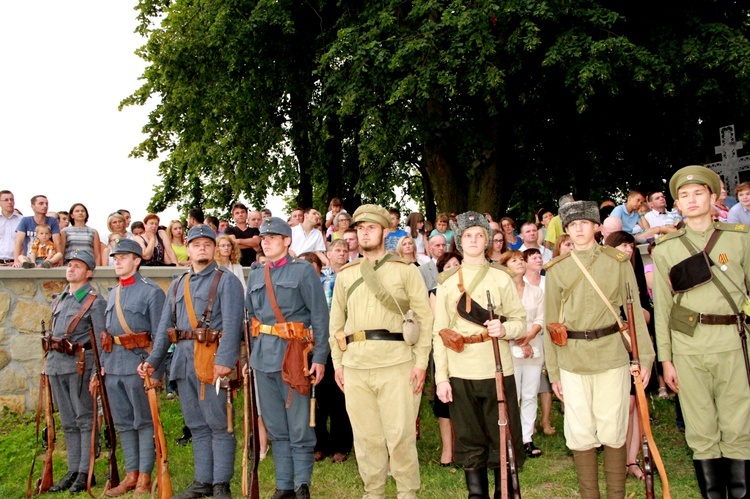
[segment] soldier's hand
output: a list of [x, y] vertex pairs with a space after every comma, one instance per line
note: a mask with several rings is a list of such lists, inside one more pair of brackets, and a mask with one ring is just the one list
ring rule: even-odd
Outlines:
[[564, 402], [563, 393], [563, 389], [560, 381], [556, 381], [551, 383], [552, 387], [553, 390], [558, 399], [562, 402]]
[[499, 319], [494, 319], [490, 321], [485, 321], [484, 325], [487, 327], [489, 335], [492, 337], [501, 338], [505, 337], [506, 333], [504, 326]]
[[641, 369], [641, 374], [642, 384], [644, 388], [646, 388], [650, 379], [650, 371], [646, 371], [645, 369]]
[[335, 370], [334, 377], [336, 383], [342, 392], [345, 392], [344, 387], [344, 377], [343, 368], [339, 368]]
[[444, 403], [449, 403], [453, 401], [452, 392], [452, 388], [449, 381], [445, 381], [437, 384], [436, 390], [436, 394], [440, 400]]
[[413, 367], [410, 379], [410, 385], [414, 385], [416, 381], [416, 385], [413, 393], [417, 394], [421, 392], [424, 386], [426, 377], [426, 370], [417, 367]]
[[89, 391], [92, 396], [96, 396], [97, 390], [98, 392], [99, 382], [97, 377], [92, 377], [89, 383], [89, 388], [88, 386]]
[[678, 382], [675, 368], [671, 361], [663, 361], [662, 364], [662, 373], [664, 380], [673, 392], [678, 394], [679, 392]]
[[226, 377], [232, 372], [232, 368], [215, 364], [213, 371], [213, 383], [215, 383], [218, 378]]
[[148, 375], [151, 376], [155, 371], [154, 367], [149, 363], [148, 362], [144, 362], [138, 366], [137, 371], [137, 372], [141, 378], [145, 378], [147, 374]]
[[310, 375], [314, 377], [314, 385], [318, 385], [322, 380], [324, 376], [325, 370], [325, 365], [318, 363], [312, 363], [310, 370]]

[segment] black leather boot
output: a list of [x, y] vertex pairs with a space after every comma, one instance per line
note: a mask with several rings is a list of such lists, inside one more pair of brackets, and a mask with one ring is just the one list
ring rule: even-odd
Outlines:
[[468, 492], [468, 499], [489, 499], [489, 485], [488, 481], [487, 468], [466, 468], [464, 469]]
[[749, 497], [747, 478], [749, 473], [750, 461], [746, 460], [724, 458], [724, 463], [726, 478], [726, 485], [729, 499], [744, 499]]
[[722, 468], [724, 464], [722, 458], [714, 458], [716, 459], [694, 460], [693, 462], [699, 487], [702, 495], [704, 499], [726, 499], [726, 486]]
[[[79, 472], [74, 482], [68, 491], [73, 494], [83, 492], [87, 490], [87, 485], [88, 477], [87, 473]], [[94, 475], [91, 478], [91, 485], [92, 487], [96, 485], [96, 481]]]
[[60, 481], [51, 487], [48, 491], [53, 493], [58, 492], [67, 491], [73, 484], [77, 478], [78, 472], [69, 471]]
[[176, 444], [179, 446], [187, 446], [192, 440], [192, 435], [191, 431], [187, 426], [183, 426], [183, 432], [181, 437], [180, 437], [176, 440]]

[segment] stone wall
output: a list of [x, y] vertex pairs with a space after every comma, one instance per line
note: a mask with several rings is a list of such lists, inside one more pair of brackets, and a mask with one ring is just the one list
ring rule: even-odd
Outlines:
[[[40, 373], [43, 367], [43, 352], [39, 335], [42, 319], [49, 325], [53, 295], [60, 293], [65, 286], [65, 269], [17, 269], [1, 268], [0, 273], [0, 407], [5, 407], [14, 412], [32, 411], [36, 409]], [[96, 269], [92, 282], [93, 287], [106, 299], [108, 295], [108, 288], [116, 284], [117, 280], [112, 267]], [[154, 280], [166, 291], [174, 275], [183, 270], [174, 268], [143, 268], [141, 274]]]

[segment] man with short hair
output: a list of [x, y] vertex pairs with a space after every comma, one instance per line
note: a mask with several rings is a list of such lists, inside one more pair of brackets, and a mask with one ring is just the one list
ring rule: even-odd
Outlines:
[[655, 227], [651, 227], [648, 221], [640, 212], [641, 207], [646, 199], [641, 192], [637, 190], [630, 190], [625, 204], [615, 207], [610, 216], [619, 218], [622, 222], [622, 230], [634, 236], [638, 243], [644, 243], [656, 236], [670, 232], [674, 228], [664, 225]]
[[15, 259], [14, 250], [17, 228], [22, 218], [20, 215], [15, 212], [15, 202], [13, 193], [7, 189], [0, 191], [0, 265], [9, 265], [14, 263]]
[[359, 243], [357, 239], [356, 229], [350, 228], [345, 231], [343, 238], [347, 243], [348, 247], [348, 261], [350, 262], [355, 260], [360, 257]]
[[526, 221], [520, 228], [520, 236], [523, 242], [523, 244], [519, 247], [519, 251], [523, 252], [524, 251], [531, 248], [539, 250], [544, 264], [545, 264], [552, 259], [552, 251], [538, 244], [538, 229], [535, 223]]
[[671, 226], [675, 225], [679, 218], [675, 219], [675, 214], [667, 210], [667, 201], [663, 192], [659, 191], [648, 193], [647, 200], [652, 211], [648, 211], [644, 216], [650, 227]]
[[[180, 403], [185, 423], [192, 433], [194, 464], [194, 482], [182, 493], [174, 496], [175, 499], [191, 499], [212, 496], [216, 498], [231, 499], [230, 483], [233, 474], [236, 445], [235, 434], [229, 431], [227, 419], [227, 403], [232, 403], [228, 377], [237, 365], [242, 334], [243, 306], [243, 289], [240, 281], [220, 268], [215, 260], [215, 232], [206, 225], [196, 225], [188, 231], [187, 246], [191, 264], [188, 271], [174, 279], [167, 293], [152, 351], [146, 361], [137, 368], [141, 378], [151, 374], [163, 363], [170, 345], [175, 344], [171, 367], [171, 378], [177, 382]], [[221, 390], [215, 391], [214, 386], [219, 380]], [[208, 353], [198, 358], [198, 352]], [[200, 339], [201, 344], [193, 344]]]
[[48, 200], [46, 196], [42, 195], [35, 195], [31, 200], [31, 207], [34, 215], [22, 218], [16, 229], [16, 237], [14, 247], [14, 260], [13, 267], [21, 267], [23, 263], [19, 258], [19, 256], [28, 254], [28, 249], [36, 238], [36, 227], [40, 224], [45, 224], [50, 226], [52, 235], [52, 240], [58, 252], [62, 253], [63, 249], [61, 245], [60, 232], [59, 224], [57, 219], [53, 217], [47, 216], [48, 208]]
[[[342, 268], [336, 279], [330, 321], [332, 357], [337, 385], [345, 393], [347, 409], [353, 430], [356, 455], [361, 456], [357, 463], [364, 484], [365, 498], [384, 498], [388, 469], [396, 482], [398, 498], [415, 499], [420, 483], [415, 427], [431, 342], [432, 316], [424, 283], [414, 265], [385, 251], [385, 238], [392, 225], [389, 214], [384, 208], [374, 205], [362, 205], [354, 212], [353, 221], [364, 257]], [[410, 309], [415, 315], [415, 323], [409, 324], [399, 310], [406, 314]]]
[[750, 392], [746, 367], [745, 332], [746, 285], [750, 280], [750, 242], [747, 225], [713, 222], [711, 211], [721, 190], [719, 175], [706, 167], [695, 165], [681, 168], [670, 178], [669, 189], [686, 218], [686, 226], [658, 241], [653, 253], [655, 269], [653, 284], [657, 349], [663, 368], [663, 377], [670, 388], [679, 394], [680, 405], [684, 414], [686, 441], [693, 453], [693, 461], [699, 487], [703, 498], [747, 497], [750, 468]]
[[303, 208], [297, 207], [290, 213], [289, 223], [290, 227], [294, 227], [300, 224], [304, 217], [304, 212]]
[[248, 212], [247, 208], [244, 204], [237, 202], [232, 207], [232, 216], [235, 222], [235, 226], [226, 228], [224, 233], [236, 241], [241, 251], [241, 257], [240, 262], [243, 267], [249, 267], [256, 259], [258, 251], [260, 247], [260, 238], [258, 229], [249, 225], [248, 220]]
[[229, 227], [229, 223], [228, 221], [224, 219], [220, 219], [218, 225], [218, 230], [217, 235], [223, 235], [228, 227]]
[[204, 223], [205, 219], [203, 211], [199, 208], [193, 208], [188, 211], [187, 218], [187, 226], [188, 230], [193, 227]]
[[623, 230], [622, 226], [622, 222], [620, 218], [613, 216], [608, 216], [603, 222], [600, 228], [600, 231], [602, 238], [601, 244], [603, 245], [607, 237], [611, 234]]
[[[267, 261], [264, 266], [257, 263], [252, 266], [248, 279], [245, 307], [252, 320], [252, 352], [249, 364], [254, 369], [261, 411], [272, 444], [276, 478], [275, 499], [297, 498], [308, 499], [314, 460], [315, 432], [310, 426], [310, 405], [309, 386], [291, 388], [284, 376], [289, 368], [310, 376], [316, 386], [324, 379], [326, 359], [329, 355], [328, 336], [328, 309], [323, 289], [316, 271], [308, 262], [291, 256], [288, 252], [292, 239], [292, 230], [285, 221], [277, 217], [269, 217], [262, 222], [260, 230], [262, 248]], [[299, 361], [299, 365], [284, 365], [290, 345], [288, 341], [301, 342], [313, 340], [311, 364], [307, 370], [307, 350], [301, 358], [289, 357], [292, 362]]]
[[[544, 242], [545, 247], [549, 249], [554, 248], [557, 238], [565, 233], [561, 224], [559, 215], [555, 215], [551, 220], [547, 227], [547, 231]], [[574, 201], [574, 196], [571, 194], [567, 194], [560, 197], [558, 201], [558, 208], [561, 208], [567, 204]]]
[[[134, 489], [135, 495], [151, 493], [151, 474], [155, 462], [154, 428], [147, 396], [142, 381], [136, 370], [150, 350], [160, 319], [165, 297], [164, 291], [152, 280], [141, 276], [138, 270], [142, 260], [142, 248], [137, 242], [124, 238], [116, 240], [112, 253], [115, 273], [119, 284], [110, 290], [105, 318], [106, 330], [101, 334], [102, 344], [101, 362], [112, 414], [119, 437], [125, 463], [126, 476], [117, 486], [106, 491], [105, 496], [118, 497]], [[154, 382], [161, 377], [156, 375]]]
[[[58, 409], [67, 450], [67, 474], [48, 491], [61, 492], [69, 489], [72, 494], [87, 490], [91, 435], [94, 419], [94, 400], [91, 393], [87, 388], [94, 366], [92, 348], [99, 348], [98, 344], [91, 344], [90, 328], [94, 331], [95, 340], [99, 341], [99, 333], [105, 329], [104, 318], [106, 303], [96, 292], [90, 283], [96, 265], [92, 252], [75, 250], [68, 261], [65, 276], [68, 284], [61, 294], [52, 302], [52, 340], [49, 344], [50, 348], [46, 352], [44, 371], [48, 375], [55, 405]], [[74, 348], [65, 348], [60, 341], [64, 338], [72, 344]], [[82, 351], [84, 363], [81, 370], [78, 364]], [[93, 475], [90, 483], [95, 484]]]
[[446, 239], [442, 234], [438, 233], [431, 236], [428, 241], [428, 249], [430, 256], [430, 260], [427, 262], [419, 266], [419, 271], [423, 279], [427, 289], [430, 290], [437, 286], [437, 278], [439, 274], [436, 264], [438, 259], [445, 253], [447, 248]]
[[728, 215], [727, 223], [742, 224], [750, 224], [750, 182], [742, 182], [736, 187], [735, 192], [739, 202], [730, 208]]
[[304, 217], [301, 224], [291, 228], [292, 232], [292, 242], [289, 250], [295, 255], [299, 255], [308, 252], [314, 252], [320, 259], [324, 266], [328, 264], [328, 260], [325, 254], [326, 248], [322, 233], [319, 229], [315, 228], [321, 223], [321, 214], [315, 208], [309, 208], [304, 211]]
[[248, 224], [250, 227], [258, 229], [259, 228], [264, 217], [262, 215], [260, 211], [254, 211], [256, 210], [248, 212]]
[[396, 209], [392, 208], [388, 210], [392, 224], [393, 224], [386, 238], [385, 245], [387, 251], [395, 251], [397, 248], [398, 242], [400, 238], [407, 235], [407, 232], [400, 228], [400, 212]]

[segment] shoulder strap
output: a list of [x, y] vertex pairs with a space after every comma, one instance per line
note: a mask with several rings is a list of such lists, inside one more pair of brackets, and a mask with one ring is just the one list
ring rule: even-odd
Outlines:
[[188, 276], [184, 283], [184, 297], [189, 321], [192, 329], [197, 329], [199, 326], [192, 301], [192, 297], [190, 291], [189, 280], [190, 282], [190, 277]]
[[[363, 277], [360, 277], [350, 286], [347, 292], [347, 301], [355, 289], [364, 282]], [[374, 266], [374, 270], [378, 270], [384, 263], [390, 259], [392, 255], [388, 253]], [[363, 258], [361, 263], [357, 264], [360, 265], [367, 259]]]
[[275, 315], [277, 323], [285, 323], [286, 321], [285, 317], [281, 311], [276, 299], [274, 290], [273, 285], [270, 274], [270, 264], [266, 263], [264, 270], [264, 275], [266, 291], [269, 301]]
[[572, 250], [571, 252], [571, 256], [581, 270], [583, 274], [587, 279], [595, 290], [599, 296], [606, 305], [611, 312], [615, 318], [618, 325], [622, 330], [623, 324], [621, 318], [615, 311], [611, 303], [605, 296], [586, 268], [583, 265], [580, 260]]
[[398, 313], [402, 316], [404, 315], [403, 310], [398, 301], [387, 289], [382, 286], [376, 275], [374, 267], [369, 260], [364, 260], [360, 265], [362, 278], [367, 286], [381, 304], [386, 308], [394, 313]]
[[116, 304], [115, 302], [116, 311], [119, 323], [125, 333], [129, 334], [133, 334], [133, 331], [129, 327], [126, 321], [121, 307], [120, 298], [120, 294], [122, 285], [118, 285], [116, 292]]
[[[459, 266], [458, 275], [459, 279], [458, 286], [460, 292], [466, 296], [466, 315], [471, 312], [472, 303], [471, 294], [488, 273], [490, 263], [486, 262], [479, 271], [467, 288], [464, 288], [463, 283], [462, 265]], [[458, 313], [455, 313], [452, 318], [448, 328], [451, 329], [455, 326], [458, 318]]]
[[[703, 251], [708, 256], [715, 245], [718, 239], [721, 234], [720, 230], [716, 229], [712, 234]], [[690, 253], [692, 255], [698, 254], [700, 251], [693, 243], [686, 238], [680, 238], [680, 240], [686, 248]]]
[[190, 293], [189, 278], [185, 280], [184, 289], [187, 313], [192, 328], [196, 329], [205, 325], [205, 327], [210, 327], [212, 309], [221, 276], [223, 272], [219, 268], [214, 275], [210, 289], [206, 308], [201, 317], [200, 323], [196, 318], [195, 311]]
[[73, 332], [85, 314], [90, 308], [98, 296], [94, 294], [90, 294], [77, 314], [73, 318], [66, 329], [65, 336], [66, 337]]

